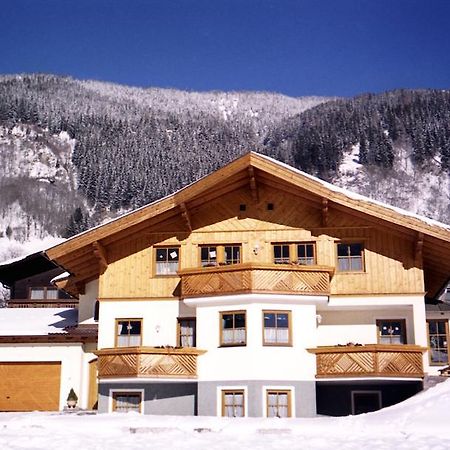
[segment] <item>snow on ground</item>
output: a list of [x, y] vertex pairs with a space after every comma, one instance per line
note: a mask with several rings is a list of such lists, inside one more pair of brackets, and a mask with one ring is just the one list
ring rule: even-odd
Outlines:
[[314, 450], [319, 449], [359, 450], [364, 449], [394, 450], [450, 450], [450, 428], [448, 418], [450, 407], [450, 380], [443, 383], [400, 404], [375, 413], [338, 418], [323, 417], [299, 419], [269, 419], [253, 418], [235, 419], [208, 417], [144, 416], [136, 413], [91, 415], [84, 413], [0, 413], [0, 449], [16, 450], [23, 449], [63, 449], [67, 450], [94, 449], [121, 449], [183, 450], [188, 449], [202, 450], [237, 449], [241, 450], [292, 449]]

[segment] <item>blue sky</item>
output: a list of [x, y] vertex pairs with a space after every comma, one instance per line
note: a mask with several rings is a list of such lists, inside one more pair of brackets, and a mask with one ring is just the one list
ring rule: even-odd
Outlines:
[[291, 96], [314, 95], [350, 96], [365, 92], [377, 92], [397, 88], [450, 88], [450, 0], [444, 0], [125, 0], [0, 0], [0, 74], [39, 72], [70, 75], [77, 78], [104, 80], [144, 87], [156, 86], [195, 90], [256, 90], [280, 92]]

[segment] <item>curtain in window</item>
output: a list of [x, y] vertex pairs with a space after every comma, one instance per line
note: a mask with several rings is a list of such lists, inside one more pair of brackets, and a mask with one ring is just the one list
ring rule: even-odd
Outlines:
[[264, 342], [269, 344], [284, 343], [288, 343], [289, 341], [289, 329], [287, 328], [264, 328]]

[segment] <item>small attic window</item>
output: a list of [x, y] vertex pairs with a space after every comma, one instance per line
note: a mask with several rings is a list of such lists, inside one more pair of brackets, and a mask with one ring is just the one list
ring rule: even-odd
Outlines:
[[267, 210], [271, 211], [274, 210], [274, 204], [272, 203], [267, 203]]
[[241, 211], [246, 211], [246, 204], [240, 204], [239, 209]]

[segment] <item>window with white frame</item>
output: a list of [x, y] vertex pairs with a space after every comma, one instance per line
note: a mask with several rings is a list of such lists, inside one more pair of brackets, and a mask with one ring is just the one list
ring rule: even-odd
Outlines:
[[29, 298], [32, 300], [45, 300], [58, 299], [58, 289], [53, 287], [31, 287], [29, 293]]
[[222, 416], [227, 417], [245, 417], [245, 399], [244, 390], [222, 390]]
[[381, 320], [377, 320], [378, 336], [378, 342], [382, 344], [406, 344], [406, 323], [404, 319], [385, 319]]
[[267, 417], [275, 417], [282, 418], [291, 417], [291, 390], [286, 390], [271, 389], [267, 391], [266, 395], [267, 409]]
[[128, 392], [113, 392], [112, 397], [112, 411], [115, 412], [131, 412], [129, 411], [141, 412], [142, 393], [137, 391], [132, 391]]

